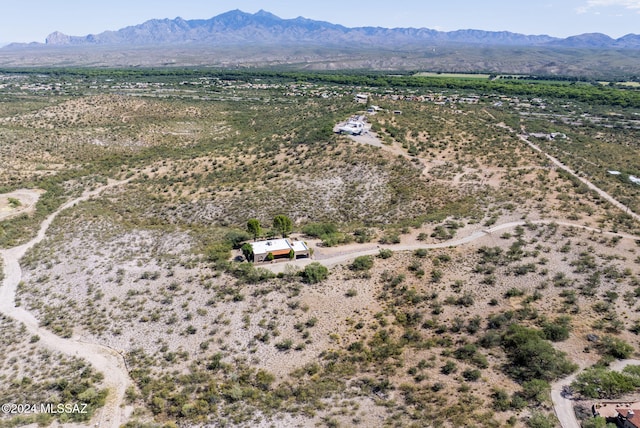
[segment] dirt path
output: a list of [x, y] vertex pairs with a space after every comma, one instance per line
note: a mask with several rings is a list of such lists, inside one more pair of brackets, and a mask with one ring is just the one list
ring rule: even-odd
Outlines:
[[606, 192], [595, 185], [585, 178], [580, 176], [556, 158], [546, 153], [538, 146], [530, 141], [526, 135], [519, 134], [518, 137], [532, 148], [537, 151], [544, 154], [550, 161], [558, 167], [569, 173], [579, 180], [589, 188], [597, 193], [598, 195], [629, 215], [636, 220], [640, 222], [640, 215], [630, 210], [630, 208], [620, 202]]
[[132, 179], [120, 181], [113, 181], [92, 191], [86, 192], [81, 196], [64, 204], [44, 220], [35, 238], [25, 244], [13, 248], [0, 250], [0, 254], [3, 260], [5, 277], [0, 290], [0, 312], [24, 324], [30, 334], [40, 336], [40, 344], [52, 350], [87, 360], [98, 371], [104, 373], [104, 383], [109, 393], [104, 407], [96, 412], [93, 423], [100, 427], [116, 428], [123, 424], [126, 418], [125, 411], [122, 407], [126, 389], [132, 383], [125, 365], [124, 358], [115, 350], [102, 345], [84, 342], [74, 338], [68, 339], [62, 338], [39, 326], [38, 320], [30, 313], [21, 307], [15, 307], [15, 298], [17, 287], [22, 278], [22, 271], [19, 261], [29, 249], [43, 240], [49, 227], [58, 214], [64, 210], [97, 195], [106, 189], [123, 184]]
[[[582, 367], [579, 371], [571, 375], [556, 382], [551, 385], [551, 397], [556, 415], [562, 428], [580, 428], [581, 426], [575, 415], [572, 397], [571, 394], [567, 394], [563, 393], [564, 389], [570, 385], [576, 378], [579, 373], [583, 371], [586, 367]], [[628, 359], [630, 360], [619, 360], [612, 363], [609, 368], [614, 371], [620, 371], [628, 365], [640, 365], [640, 360]]]
[[[594, 191], [601, 197], [629, 215], [636, 220], [640, 222], [640, 215], [634, 212], [628, 207], [603, 190], [598, 187], [585, 178], [580, 176], [574, 171], [559, 160], [545, 152], [537, 145], [531, 142], [526, 134], [517, 134], [518, 138], [534, 150], [543, 154], [555, 165], [559, 168], [567, 172], [579, 180], [589, 188]], [[375, 133], [370, 132], [371, 125], [367, 123], [365, 127], [365, 132], [359, 136], [350, 136], [351, 139], [357, 142], [374, 146], [396, 155], [400, 155], [410, 160], [415, 159], [404, 150], [394, 145], [384, 145]], [[427, 175], [428, 171], [428, 165], [424, 159], [416, 158], [420, 160], [424, 167], [423, 174]], [[502, 123], [497, 126], [499, 126], [516, 134], [516, 131]]]

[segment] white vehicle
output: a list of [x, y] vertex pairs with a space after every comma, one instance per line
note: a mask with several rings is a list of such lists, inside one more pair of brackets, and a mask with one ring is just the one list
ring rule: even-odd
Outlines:
[[364, 123], [360, 121], [353, 120], [349, 120], [346, 124], [338, 128], [338, 133], [343, 133], [353, 135], [361, 135], [364, 130]]

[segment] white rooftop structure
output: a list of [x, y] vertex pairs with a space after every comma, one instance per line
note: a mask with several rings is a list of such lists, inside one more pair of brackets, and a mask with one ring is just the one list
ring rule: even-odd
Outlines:
[[261, 241], [252, 243], [253, 250], [254, 254], [267, 254], [272, 251], [272, 253], [286, 250], [288, 252], [292, 249], [287, 239], [272, 239], [274, 240]]
[[291, 252], [292, 250], [295, 258], [302, 256], [309, 256], [310, 252], [309, 249], [305, 243], [301, 241], [291, 241], [288, 239], [282, 238], [284, 239], [275, 239], [255, 242], [251, 243], [253, 254], [253, 262], [261, 262], [266, 260], [270, 253], [274, 258], [289, 258]]
[[308, 248], [306, 244], [302, 241], [295, 241], [291, 242], [292, 249], [297, 253], [297, 252], [301, 252], [308, 251]]

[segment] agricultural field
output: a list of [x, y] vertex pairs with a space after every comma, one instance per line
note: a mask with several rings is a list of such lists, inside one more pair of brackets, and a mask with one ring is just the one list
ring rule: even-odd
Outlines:
[[[79, 415], [0, 415], [0, 427], [59, 423], [135, 427], [208, 426], [405, 426], [558, 427], [550, 395], [553, 383], [578, 370], [636, 356], [640, 323], [640, 186], [627, 178], [640, 175], [640, 96], [634, 89], [602, 88], [590, 84], [510, 82], [455, 77], [159, 69], [133, 70], [9, 70], [0, 74], [0, 244], [2, 260], [0, 373], [0, 402], [88, 402], [90, 413]], [[278, 237], [277, 215], [291, 220], [291, 237], [306, 241], [314, 253], [311, 259], [255, 264], [243, 260], [241, 247], [255, 237]], [[334, 125], [354, 115], [366, 116], [367, 136], [353, 137], [332, 133]], [[355, 102], [356, 93], [369, 95], [368, 105]], [[366, 114], [369, 104], [380, 108]]]

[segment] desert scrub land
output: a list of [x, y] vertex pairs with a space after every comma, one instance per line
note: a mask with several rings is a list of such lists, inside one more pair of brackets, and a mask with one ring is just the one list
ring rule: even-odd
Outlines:
[[[518, 94], [518, 85], [443, 84], [441, 79], [274, 73], [91, 69], [51, 73], [18, 72], [0, 91], [0, 152], [13, 161], [0, 171], [3, 194], [22, 187], [43, 190], [33, 213], [0, 222], [0, 245], [6, 249], [29, 240], [45, 217], [74, 196], [112, 184], [100, 193], [58, 213], [43, 239], [23, 256], [16, 304], [33, 314], [42, 326], [60, 336], [109, 346], [124, 355], [132, 383], [125, 402], [134, 409], [127, 426], [355, 426], [553, 426], [554, 419], [548, 385], [582, 367], [631, 356], [638, 345], [639, 253], [640, 225], [522, 141], [524, 134], [569, 165], [591, 155], [582, 138], [605, 144], [624, 141], [631, 156], [612, 148], [611, 159], [625, 160], [624, 170], [632, 174], [637, 151], [631, 143], [636, 106], [603, 101], [600, 107], [630, 120], [620, 127], [571, 126], [591, 89], [535, 85]], [[257, 218], [265, 238], [279, 235], [272, 219], [280, 214], [291, 218], [295, 236], [307, 241], [318, 255], [316, 262], [345, 256], [323, 273], [321, 264], [253, 264], [235, 259], [243, 243], [252, 241], [246, 221]], [[366, 118], [383, 146], [377, 148], [331, 132], [334, 124], [365, 109], [352, 96], [364, 91], [381, 110]], [[13, 379], [22, 378], [22, 365], [47, 351], [29, 340], [8, 357], [16, 360], [2, 369]], [[634, 187], [625, 186], [615, 194], [633, 209]], [[563, 142], [533, 140], [539, 132], [566, 134]], [[605, 174], [578, 170], [606, 190]], [[25, 398], [28, 391], [7, 391], [7, 402]], [[46, 391], [49, 373], [45, 371], [33, 391]], [[434, 247], [467, 236], [469, 241], [452, 248]], [[90, 386], [99, 391], [100, 373], [89, 372]], [[619, 98], [635, 100], [632, 90], [620, 90]]]
[[103, 375], [94, 371], [92, 367], [80, 359], [66, 356], [49, 351], [38, 346], [39, 336], [28, 336], [24, 326], [3, 315], [0, 318], [1, 345], [0, 350], [0, 376], [2, 387], [0, 387], [0, 402], [5, 403], [28, 404], [37, 403], [49, 403], [55, 406], [73, 401], [87, 404], [86, 413], [72, 413], [67, 415], [35, 414], [16, 416], [4, 413], [0, 419], [0, 426], [9, 427], [34, 423], [48, 425], [58, 417], [60, 422], [86, 422], [90, 420], [95, 410], [103, 405], [108, 391], [99, 388]]

